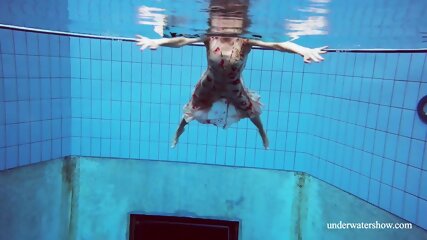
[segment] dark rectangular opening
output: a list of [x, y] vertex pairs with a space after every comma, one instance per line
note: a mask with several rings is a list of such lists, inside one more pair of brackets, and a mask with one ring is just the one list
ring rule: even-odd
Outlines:
[[238, 240], [239, 221], [232, 221], [184, 217], [170, 216], [147, 215], [141, 214], [130, 214], [130, 224], [129, 239], [132, 240]]

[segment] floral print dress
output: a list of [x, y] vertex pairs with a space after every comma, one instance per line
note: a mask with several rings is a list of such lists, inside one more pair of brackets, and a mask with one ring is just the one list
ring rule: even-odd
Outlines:
[[251, 118], [261, 114], [261, 109], [260, 96], [245, 87], [241, 75], [251, 48], [247, 39], [237, 38], [229, 38], [225, 41], [220, 37], [206, 37], [205, 44], [207, 50], [208, 68], [196, 85], [190, 101], [184, 107], [184, 118], [187, 123], [195, 119], [200, 122], [206, 124], [212, 124], [221, 127], [226, 128], [243, 118]]

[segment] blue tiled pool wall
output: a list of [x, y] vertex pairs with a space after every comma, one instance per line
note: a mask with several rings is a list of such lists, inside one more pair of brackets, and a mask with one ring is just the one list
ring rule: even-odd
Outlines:
[[0, 52], [1, 56], [0, 87], [0, 169], [6, 169], [70, 155], [70, 132], [71, 128], [70, 121], [71, 106], [70, 89], [70, 62], [69, 39], [61, 37], [50, 35], [0, 29]]
[[[154, 52], [146, 51], [141, 54], [135, 44], [95, 40], [71, 39], [71, 59], [72, 125], [72, 153], [76, 155], [150, 159], [223, 164], [241, 166], [293, 169], [296, 147], [297, 126], [299, 116], [297, 112], [301, 93], [291, 94], [292, 89], [284, 87], [291, 82], [291, 64], [287, 73], [278, 72], [273, 75], [271, 69], [261, 71], [261, 67], [255, 62], [263, 53], [256, 51], [248, 63], [249, 70], [245, 74], [245, 80], [250, 88], [260, 92], [266, 105], [265, 124], [271, 129], [272, 151], [264, 151], [256, 129], [247, 119], [226, 130], [193, 122], [187, 128], [176, 149], [170, 149], [171, 140], [182, 115], [182, 108], [189, 99], [193, 88], [205, 68], [205, 50], [200, 47], [186, 47], [182, 49], [173, 49], [163, 48]], [[283, 110], [279, 111], [279, 107], [268, 103], [270, 97], [277, 103], [282, 95]], [[285, 92], [281, 95], [281, 79], [289, 79], [282, 85]], [[293, 137], [282, 139], [279, 134], [286, 136], [288, 131]], [[292, 63], [294, 56], [288, 55], [285, 60]], [[260, 84], [259, 78], [265, 78], [264, 84]], [[277, 54], [276, 58], [284, 59], [282, 54]], [[282, 67], [282, 63], [276, 66], [277, 71]], [[284, 156], [291, 160], [285, 164]], [[292, 99], [294, 106], [286, 99]], [[287, 114], [290, 107], [293, 113]], [[270, 79], [275, 76], [274, 84]], [[281, 124], [277, 124], [284, 119], [287, 119]], [[277, 137], [279, 141], [272, 141]]]
[[324, 69], [316, 70], [318, 77], [304, 77], [304, 83], [311, 80], [310, 89], [312, 106], [309, 111], [311, 124], [306, 125], [306, 130], [312, 133], [308, 143], [311, 147], [309, 151], [314, 157], [308, 168], [308, 172], [349, 192], [369, 202], [419, 225], [427, 229], [427, 219], [425, 215], [427, 211], [427, 154], [426, 150], [427, 126], [421, 122], [416, 113], [416, 107], [419, 99], [427, 93], [427, 73], [426, 54], [328, 54], [327, 63], [317, 66]]
[[[3, 93], [1, 108], [2, 117], [0, 154], [3, 154], [2, 169], [27, 164], [19, 150], [29, 145], [29, 157], [39, 152], [30, 150], [40, 145], [40, 160], [69, 155], [93, 156], [207, 163], [226, 165], [305, 171], [427, 229], [427, 220], [422, 212], [427, 211], [427, 180], [426, 127], [415, 114], [415, 107], [419, 98], [427, 93], [426, 54], [327, 54], [325, 63], [305, 65], [299, 56], [270, 51], [255, 50], [251, 53], [244, 75], [246, 85], [261, 94], [265, 107], [262, 118], [271, 142], [271, 150], [264, 151], [255, 127], [246, 119], [226, 130], [193, 122], [187, 127], [176, 149], [170, 149], [169, 145], [182, 113], [182, 106], [189, 100], [193, 87], [206, 67], [204, 47], [165, 48], [140, 53], [134, 43], [48, 36], [50, 50], [59, 38], [59, 54], [40, 51], [36, 54], [26, 53], [27, 60], [34, 59], [40, 67], [32, 69], [35, 64], [28, 64], [29, 76], [41, 76], [33, 79], [50, 79], [50, 96], [44, 81], [18, 82], [18, 77], [8, 72], [12, 63], [16, 63], [22, 54], [8, 44], [15, 39], [37, 35], [38, 42], [44, 45], [44, 35], [12, 32], [3, 30], [1, 34], [10, 37], [1, 39]], [[31, 105], [34, 101], [31, 95], [38, 86], [45, 91], [37, 99], [49, 103], [41, 108], [50, 112], [52, 116], [30, 120], [20, 106], [19, 90], [29, 88], [30, 91], [20, 93]], [[60, 67], [66, 67], [57, 74], [51, 67], [56, 58], [60, 59]], [[56, 99], [62, 99], [61, 114], [54, 108]], [[39, 131], [40, 139], [31, 140], [38, 134], [25, 135], [29, 123], [29, 133]], [[34, 122], [44, 125], [55, 137], [48, 134]], [[61, 118], [61, 130], [52, 123]], [[17, 98], [11, 96], [15, 85]], [[60, 135], [61, 147], [55, 143]], [[61, 79], [60, 87], [53, 79]], [[27, 87], [25, 83], [36, 85]], [[8, 112], [16, 112], [16, 117]]]
[[204, 49], [200, 47], [187, 47], [180, 49], [162, 48], [156, 51], [146, 51], [141, 54], [132, 43], [77, 39], [71, 39], [72, 99], [72, 154], [79, 155], [181, 161], [303, 171], [307, 172], [408, 220], [426, 228], [427, 221], [421, 213], [426, 211], [426, 167], [425, 157], [426, 128], [415, 115], [415, 107], [420, 96], [427, 93], [425, 54], [328, 54], [326, 63], [305, 65], [298, 56], [269, 51], [252, 51], [244, 76], [247, 86], [261, 94], [265, 107], [262, 117], [271, 141], [271, 150], [264, 151], [257, 131], [248, 120], [243, 120], [226, 131], [194, 122], [189, 125], [176, 150], [169, 148], [170, 141], [180, 119], [182, 106], [189, 100], [193, 87], [206, 67]]

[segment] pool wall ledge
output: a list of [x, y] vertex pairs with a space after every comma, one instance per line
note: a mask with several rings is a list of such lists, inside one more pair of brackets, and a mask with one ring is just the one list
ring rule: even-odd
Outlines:
[[236, 220], [240, 221], [240, 240], [278, 239], [427, 239], [427, 231], [413, 224], [411, 229], [327, 229], [327, 223], [406, 223], [406, 221], [305, 173], [187, 163], [76, 157], [67, 157], [0, 172], [0, 239], [115, 239], [128, 239], [129, 213], [138, 213]]

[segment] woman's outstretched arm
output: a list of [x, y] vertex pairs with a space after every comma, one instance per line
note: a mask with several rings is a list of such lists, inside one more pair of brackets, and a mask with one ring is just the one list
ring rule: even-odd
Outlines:
[[201, 38], [193, 38], [177, 37], [171, 38], [151, 39], [147, 38], [140, 35], [137, 35], [137, 45], [142, 47], [139, 49], [143, 50], [147, 48], [147, 47], [153, 50], [157, 49], [160, 46], [173, 47], [178, 48], [176, 47], [181, 47], [187, 45], [198, 42], [202, 42], [204, 40]]
[[320, 62], [324, 60], [325, 59], [319, 55], [322, 54], [326, 53], [325, 48], [326, 50], [327, 46], [325, 46], [317, 48], [307, 48], [296, 44], [291, 42], [265, 42], [258, 40], [249, 39], [248, 43], [253, 46], [257, 46], [262, 47], [269, 49], [287, 52], [295, 53], [300, 55], [304, 58], [304, 62], [309, 63], [312, 61], [316, 62]]

